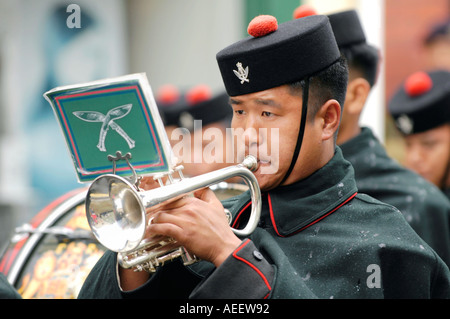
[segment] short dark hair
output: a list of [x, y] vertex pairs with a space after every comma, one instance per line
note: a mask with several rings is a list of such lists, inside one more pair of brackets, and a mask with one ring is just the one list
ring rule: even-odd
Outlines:
[[[336, 62], [327, 68], [310, 77], [309, 81], [308, 104], [308, 114], [307, 119], [312, 120], [317, 112], [324, 103], [330, 99], [334, 99], [338, 101], [342, 108], [344, 104], [346, 94], [348, 78], [348, 66], [345, 58], [341, 56]], [[289, 84], [291, 94], [301, 96], [306, 84], [306, 80], [302, 80], [297, 82]]]
[[379, 50], [376, 48], [366, 43], [361, 43], [340, 48], [341, 53], [346, 59], [350, 70], [354, 69], [355, 70], [360, 72], [363, 78], [367, 80], [372, 88], [376, 82], [378, 72], [379, 56]]

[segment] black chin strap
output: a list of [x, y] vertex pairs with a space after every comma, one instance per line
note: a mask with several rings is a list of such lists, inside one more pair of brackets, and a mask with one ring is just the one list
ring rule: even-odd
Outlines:
[[304, 135], [306, 121], [309, 92], [309, 84], [310, 80], [308, 76], [305, 81], [305, 85], [302, 92], [302, 110], [301, 119], [298, 136], [296, 145], [290, 166], [282, 181], [279, 185], [282, 185], [290, 175], [297, 161], [300, 151]]

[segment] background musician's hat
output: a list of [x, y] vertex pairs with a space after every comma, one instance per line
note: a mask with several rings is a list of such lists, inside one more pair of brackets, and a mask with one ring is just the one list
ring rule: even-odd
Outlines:
[[442, 70], [427, 72], [419, 71], [409, 76], [395, 93], [389, 103], [389, 111], [394, 119], [397, 127], [403, 134], [408, 135], [423, 132], [428, 130], [450, 122], [450, 72]]
[[[337, 43], [340, 48], [357, 44], [366, 43], [366, 37], [356, 10], [347, 10], [341, 12], [333, 13], [328, 15]], [[304, 17], [318, 14], [314, 7], [307, 5], [301, 5], [294, 10], [293, 15], [294, 19], [304, 18]]]
[[299, 81], [324, 69], [340, 59], [340, 54], [328, 18], [322, 15], [309, 16], [301, 19], [288, 21], [278, 25], [276, 18], [266, 15], [262, 15], [253, 19], [248, 26], [248, 32], [250, 36], [227, 47], [217, 53], [216, 57], [227, 93], [231, 96], [241, 95], [256, 92]]
[[365, 78], [371, 86], [375, 85], [379, 72], [380, 53], [378, 49], [368, 43], [361, 22], [357, 13], [355, 10], [348, 10], [331, 14], [328, 15], [337, 43], [341, 52], [347, 60], [349, 64], [349, 68], [355, 68], [363, 73]]
[[357, 44], [366, 43], [366, 37], [359, 18], [357, 12], [354, 10], [345, 11], [331, 14], [328, 15], [337, 43], [340, 48], [350, 46]]
[[174, 85], [170, 84], [166, 84], [159, 88], [157, 92], [155, 97], [156, 103], [162, 119], [165, 126], [178, 126], [178, 110], [182, 105], [182, 99], [180, 90]]
[[200, 84], [182, 93], [177, 90], [174, 86], [170, 85], [163, 86], [158, 92], [156, 100], [165, 125], [168, 126], [174, 126], [186, 128], [190, 131], [194, 130], [194, 120], [200, 120], [203, 127], [213, 123], [230, 121], [232, 116], [232, 110], [228, 102], [228, 96], [224, 91], [213, 95], [211, 88], [205, 84]]
[[[367, 42], [363, 27], [356, 10], [347, 10], [330, 14], [328, 16], [338, 46], [341, 53], [346, 59], [350, 68], [354, 67], [364, 73], [364, 77], [372, 87], [375, 84], [379, 71], [379, 66], [380, 54], [379, 50]], [[317, 14], [316, 10], [312, 6], [306, 5], [301, 5], [294, 10], [293, 15], [294, 20]]]

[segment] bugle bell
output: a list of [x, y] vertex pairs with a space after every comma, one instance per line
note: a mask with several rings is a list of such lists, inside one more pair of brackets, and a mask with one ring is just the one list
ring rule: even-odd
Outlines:
[[237, 236], [244, 237], [250, 235], [255, 229], [259, 221], [261, 208], [261, 195], [258, 183], [252, 172], [257, 169], [258, 164], [256, 158], [248, 155], [241, 164], [224, 168], [198, 176], [190, 178], [183, 178], [179, 181], [154, 189], [146, 191], [140, 190], [126, 179], [113, 174], [102, 175], [95, 179], [89, 188], [86, 197], [86, 212], [88, 221], [93, 233], [99, 242], [107, 248], [118, 253], [118, 260], [123, 268], [134, 268], [139, 271], [144, 270], [153, 272], [167, 261], [180, 257], [186, 266], [198, 260], [171, 238], [161, 236], [149, 239], [144, 239], [146, 228], [148, 223], [146, 210], [173, 199], [184, 196], [202, 188], [208, 187], [233, 177], [242, 177], [249, 188], [252, 202], [251, 213], [247, 225], [242, 229], [232, 229]]

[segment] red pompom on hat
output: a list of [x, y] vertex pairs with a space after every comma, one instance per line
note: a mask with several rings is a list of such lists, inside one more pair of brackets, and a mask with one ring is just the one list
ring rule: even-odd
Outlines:
[[308, 5], [301, 5], [294, 10], [293, 14], [293, 18], [296, 19], [302, 18], [308, 16], [316, 15], [318, 14], [317, 12], [312, 6]]
[[259, 15], [251, 20], [248, 26], [247, 30], [248, 34], [254, 37], [261, 37], [273, 32], [277, 30], [278, 28], [278, 24], [277, 20], [274, 16], [268, 15]]
[[406, 80], [404, 86], [405, 90], [408, 95], [412, 97], [417, 96], [429, 91], [432, 87], [433, 83], [430, 77], [427, 73], [419, 71], [409, 76]]
[[192, 105], [211, 99], [212, 95], [212, 92], [209, 86], [205, 85], [201, 84], [203, 85], [198, 85], [189, 90], [186, 95], [186, 99], [189, 104]]
[[158, 90], [157, 95], [157, 101], [163, 104], [172, 104], [178, 100], [179, 99], [180, 93], [178, 89], [173, 85], [170, 84], [164, 85]]

